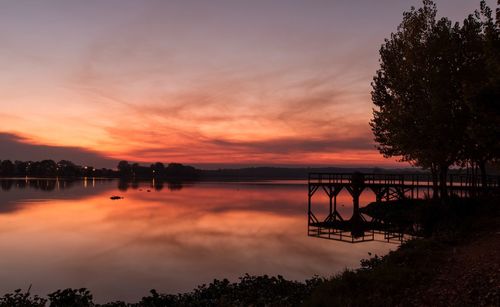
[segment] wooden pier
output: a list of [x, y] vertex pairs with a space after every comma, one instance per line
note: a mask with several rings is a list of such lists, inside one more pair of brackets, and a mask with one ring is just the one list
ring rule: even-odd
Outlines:
[[[308, 221], [309, 235], [332, 239], [338, 238], [342, 241], [346, 240], [354, 242], [370, 240], [375, 232], [384, 234], [385, 238], [401, 231], [400, 228], [397, 232], [392, 225], [378, 221], [366, 221], [364, 217], [360, 212], [359, 199], [363, 191], [370, 190], [374, 193], [375, 197], [374, 201], [430, 198], [433, 194], [434, 183], [430, 174], [373, 174], [351, 173], [310, 173], [308, 179]], [[448, 194], [460, 197], [469, 197], [485, 191], [500, 191], [500, 176], [488, 176], [484, 187], [481, 183], [481, 178], [464, 175], [450, 174], [447, 179]], [[312, 198], [318, 190], [324, 191], [329, 200], [329, 209], [327, 217], [323, 220], [319, 220], [314, 213], [312, 207]], [[348, 219], [343, 218], [337, 209], [337, 197], [344, 188], [352, 196], [353, 209], [352, 216]], [[409, 231], [411, 236], [415, 235]], [[368, 239], [365, 238], [368, 233]]]

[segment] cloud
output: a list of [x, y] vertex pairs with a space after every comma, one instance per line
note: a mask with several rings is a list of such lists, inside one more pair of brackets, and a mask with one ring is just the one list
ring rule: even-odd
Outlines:
[[340, 138], [336, 137], [323, 136], [314, 138], [302, 137], [286, 137], [263, 140], [238, 140], [203, 137], [192, 141], [192, 143], [172, 144], [158, 142], [156, 146], [138, 148], [128, 151], [126, 154], [130, 160], [140, 160], [147, 161], [156, 160], [169, 162], [173, 161], [192, 164], [207, 163], [232, 163], [236, 162], [250, 165], [255, 163], [263, 165], [284, 164], [288, 163], [306, 165], [322, 163], [332, 164], [332, 159], [338, 159], [337, 163], [348, 162], [354, 164], [359, 164], [361, 158], [370, 161], [380, 159], [373, 142], [369, 136], [357, 136]]
[[95, 151], [77, 147], [55, 146], [34, 144], [29, 142], [29, 140], [13, 133], [0, 133], [0, 160], [20, 160], [25, 161], [30, 160], [34, 161], [36, 160], [51, 159], [57, 161], [65, 159], [66, 160], [70, 160], [78, 164], [89, 165], [100, 168], [101, 167], [114, 167], [116, 164], [116, 160], [107, 157]]
[[273, 140], [257, 141], [232, 141], [217, 139], [209, 141], [214, 145], [226, 148], [232, 148], [246, 152], [255, 153], [291, 154], [309, 152], [342, 152], [348, 150], [373, 150], [374, 146], [373, 142], [370, 138], [356, 137], [355, 138], [343, 139], [330, 139], [326, 138], [320, 139], [298, 138], [285, 138]]

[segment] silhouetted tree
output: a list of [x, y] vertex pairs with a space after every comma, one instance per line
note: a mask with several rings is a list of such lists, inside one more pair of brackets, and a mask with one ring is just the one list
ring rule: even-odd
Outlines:
[[486, 183], [486, 163], [500, 158], [500, 144], [499, 140], [500, 132], [500, 15], [497, 15], [497, 23], [493, 18], [493, 11], [481, 0], [480, 10], [470, 15], [465, 20], [460, 32], [462, 40], [462, 60], [463, 66], [461, 79], [464, 93], [464, 108], [468, 110], [469, 117], [461, 157], [462, 163], [471, 165], [474, 169], [477, 164], [481, 172], [483, 188]]
[[142, 166], [141, 165], [137, 163], [133, 163], [131, 167], [133, 176], [139, 178], [151, 178], [152, 176], [152, 171], [150, 167]]
[[57, 172], [57, 164], [52, 160], [44, 160], [39, 162], [39, 175], [46, 177], [51, 177], [56, 176]]
[[165, 170], [165, 174], [167, 178], [187, 178], [191, 179], [195, 178], [199, 176], [199, 174], [198, 170], [191, 166], [186, 166], [182, 164], [178, 163], [170, 163]]
[[21, 161], [17, 161], [17, 160], [14, 162], [15, 166], [15, 174], [18, 176], [27, 176], [30, 174], [28, 173], [29, 167], [29, 163], [27, 162]]
[[82, 168], [82, 176], [87, 177], [95, 177], [95, 168], [92, 166], [86, 166]]
[[496, 26], [499, 27], [500, 27], [500, 4], [500, 0], [497, 0], [497, 4], [499, 7], [496, 8]]
[[0, 174], [3, 176], [10, 176], [14, 175], [15, 167], [15, 165], [9, 160], [2, 160], [0, 164]]
[[139, 172], [139, 167], [140, 167], [138, 163], [133, 163], [131, 167], [133, 176], [136, 176]]
[[399, 156], [402, 160], [431, 170], [435, 179], [435, 195], [437, 195], [437, 183], [439, 179], [441, 197], [446, 197], [446, 180], [449, 167], [455, 163], [462, 148], [467, 112], [463, 107], [459, 76], [462, 68], [459, 53], [461, 41], [458, 24], [453, 25], [446, 17], [436, 21], [437, 8], [431, 0], [424, 0], [422, 8], [417, 9], [413, 8], [404, 14], [403, 20], [396, 33], [391, 34], [391, 38], [386, 40], [380, 50], [381, 62], [372, 84], [372, 100], [376, 107], [373, 112], [373, 118], [370, 124], [376, 140], [379, 144], [378, 149], [387, 157]]
[[165, 167], [163, 163], [159, 162], [153, 163], [150, 167], [153, 173], [154, 178], [155, 177], [159, 177], [164, 176], [165, 171]]
[[73, 162], [66, 160], [62, 160], [57, 163], [58, 171], [58, 175], [59, 175], [63, 177], [68, 177], [81, 176], [81, 167], [76, 166]]
[[123, 160], [118, 163], [118, 169], [120, 176], [126, 177], [132, 175], [132, 168], [128, 161]]

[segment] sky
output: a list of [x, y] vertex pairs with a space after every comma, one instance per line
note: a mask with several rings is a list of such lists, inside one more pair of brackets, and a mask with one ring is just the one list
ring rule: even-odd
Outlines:
[[[378, 153], [368, 124], [372, 114], [370, 83], [379, 64], [378, 50], [383, 42], [402, 20], [402, 13], [412, 6], [420, 6], [421, 1], [405, 0], [356, 1], [340, 0], [207, 1], [131, 0], [77, 0], [14, 1], [0, 0], [0, 159], [65, 159], [101, 167], [115, 167], [115, 161], [123, 159], [140, 162], [178, 162], [207, 167], [224, 165], [377, 166], [406, 166], [393, 159], [385, 159]], [[436, 0], [439, 14], [459, 22], [480, 5], [478, 0]], [[489, 1], [490, 7], [495, 7], [495, 1]]]

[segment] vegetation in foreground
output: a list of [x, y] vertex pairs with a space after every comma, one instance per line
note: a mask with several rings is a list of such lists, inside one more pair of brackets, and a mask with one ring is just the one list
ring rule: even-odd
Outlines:
[[139, 303], [126, 303], [120, 301], [102, 304], [94, 304], [92, 294], [86, 289], [71, 289], [59, 290], [48, 295], [48, 299], [30, 295], [28, 290], [25, 294], [20, 290], [7, 294], [0, 298], [0, 307], [64, 307], [68, 306], [87, 307], [93, 306], [108, 307], [143, 307], [178, 306], [296, 306], [301, 304], [319, 284], [323, 283], [324, 279], [315, 277], [304, 282], [289, 281], [280, 276], [276, 277], [246, 275], [237, 282], [232, 283], [227, 280], [215, 280], [208, 285], [203, 285], [191, 292], [183, 294], [160, 294], [155, 290], [151, 290], [150, 295], [142, 298]]

